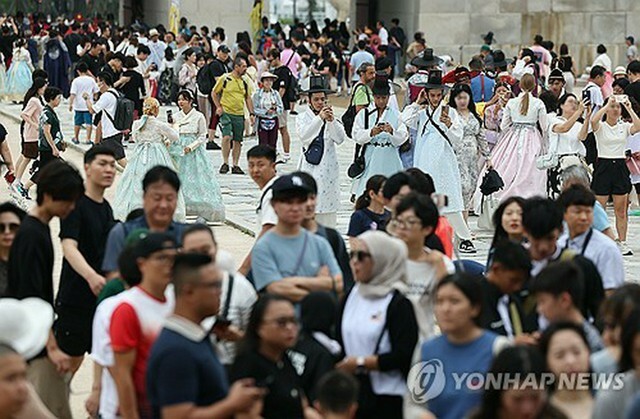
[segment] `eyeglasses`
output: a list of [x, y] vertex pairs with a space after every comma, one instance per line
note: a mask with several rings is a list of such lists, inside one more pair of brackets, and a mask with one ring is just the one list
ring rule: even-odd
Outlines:
[[0, 233], [7, 233], [7, 232], [11, 233], [15, 233], [19, 229], [20, 225], [19, 223], [0, 223]]
[[395, 228], [399, 228], [406, 229], [412, 228], [413, 226], [421, 223], [422, 222], [418, 219], [411, 219], [403, 220], [395, 218], [391, 220], [391, 226]]
[[282, 317], [268, 320], [264, 320], [264, 323], [273, 323], [279, 328], [285, 328], [290, 325], [293, 326], [298, 326], [298, 322], [296, 318], [294, 317]]
[[371, 253], [364, 251], [351, 251], [349, 255], [351, 260], [355, 258], [359, 262], [363, 262], [366, 258], [370, 258], [371, 257]]

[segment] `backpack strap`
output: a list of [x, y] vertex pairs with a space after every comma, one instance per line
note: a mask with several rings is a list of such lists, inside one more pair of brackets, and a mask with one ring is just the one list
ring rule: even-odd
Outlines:
[[[113, 118], [105, 108], [103, 111], [104, 115], [105, 113], [109, 119], [114, 127], [115, 129], [115, 124], [114, 120], [115, 116], [114, 114]], [[114, 91], [110, 88], [104, 93], [110, 93], [116, 98], [116, 102], [120, 97], [119, 93]], [[117, 105], [116, 103], [116, 107], [117, 109]]]
[[222, 314], [222, 318], [224, 319], [228, 319], [228, 317], [230, 305], [234, 282], [234, 277], [232, 273], [229, 273], [229, 277], [227, 293], [225, 300], [225, 305]]
[[262, 208], [262, 203], [268, 192], [272, 190], [273, 186], [274, 185], [270, 185], [262, 194], [260, 199], [258, 207], [256, 209], [256, 213], [260, 212]]

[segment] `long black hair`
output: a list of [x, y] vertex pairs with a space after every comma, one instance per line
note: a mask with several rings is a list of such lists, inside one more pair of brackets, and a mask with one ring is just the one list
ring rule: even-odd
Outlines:
[[36, 96], [39, 89], [43, 88], [47, 83], [47, 79], [38, 77], [34, 79], [31, 87], [27, 91], [23, 99], [23, 104], [22, 109], [24, 110], [28, 103], [31, 98]]
[[262, 325], [266, 311], [271, 304], [277, 302], [290, 302], [287, 299], [278, 295], [270, 294], [262, 294], [254, 305], [251, 312], [244, 337], [239, 346], [239, 352], [244, 354], [257, 352], [259, 349], [261, 339], [258, 332], [261, 325]]
[[619, 366], [619, 372], [624, 372], [636, 368], [633, 355], [636, 338], [640, 333], [640, 309], [636, 308], [629, 315], [623, 325], [621, 336], [621, 345], [622, 351]]
[[377, 194], [380, 191], [387, 179], [385, 175], [374, 175], [367, 180], [366, 186], [364, 191], [361, 196], [358, 197], [355, 204], [355, 209], [358, 210], [366, 208], [370, 205], [371, 201], [370, 194], [368, 194], [372, 191]]
[[461, 83], [457, 83], [453, 88], [450, 96], [448, 105], [453, 108], [457, 110], [455, 99], [458, 96], [463, 93], [467, 93], [469, 97], [469, 101], [468, 108], [471, 113], [477, 120], [482, 126], [482, 120], [477, 112], [473, 98], [473, 94], [469, 85]]
[[508, 240], [508, 234], [502, 225], [502, 217], [506, 209], [509, 205], [513, 203], [517, 203], [522, 209], [525, 202], [524, 198], [518, 196], [514, 196], [508, 198], [500, 204], [494, 213], [492, 217], [492, 221], [495, 228], [493, 239], [491, 244], [490, 249], [493, 249], [500, 242], [504, 240]]

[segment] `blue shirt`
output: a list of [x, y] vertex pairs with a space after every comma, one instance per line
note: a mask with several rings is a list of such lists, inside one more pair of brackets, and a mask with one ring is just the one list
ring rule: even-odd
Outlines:
[[[474, 102], [488, 102], [493, 95], [494, 88], [495, 84], [494, 80], [482, 73], [472, 79], [471, 80], [471, 89]], [[484, 78], [484, 96], [482, 93], [482, 81]]]
[[610, 223], [607, 216], [606, 212], [600, 203], [597, 200], [594, 206], [594, 211], [593, 228], [601, 232], [602, 232], [608, 228], [610, 228]]
[[[443, 335], [434, 338], [422, 344], [421, 353], [421, 360], [425, 362], [436, 359], [442, 362], [445, 384], [441, 393], [436, 397], [428, 401], [428, 410], [440, 419], [457, 419], [467, 417], [470, 411], [480, 405], [482, 396], [482, 388], [475, 390], [471, 390], [466, 386], [467, 380], [460, 380], [463, 374], [479, 373], [485, 375], [489, 369], [493, 358], [494, 348], [494, 343], [498, 335], [492, 332], [484, 331], [481, 336], [469, 343], [460, 345], [452, 343]], [[456, 390], [456, 381], [453, 374], [457, 374], [457, 380], [462, 383], [462, 388]]]
[[209, 336], [200, 326], [178, 316], [174, 315], [168, 319], [166, 324], [152, 347], [147, 366], [147, 394], [155, 418], [161, 418], [161, 408], [183, 403], [191, 403], [201, 407], [208, 406], [223, 399], [227, 396], [229, 389], [228, 379], [224, 368], [218, 359]]
[[[111, 272], [118, 271], [118, 258], [125, 245], [125, 241], [130, 233], [137, 229], [149, 229], [145, 216], [143, 216], [124, 223], [119, 223], [114, 226], [109, 233], [104, 258], [102, 264], [102, 271], [107, 273]], [[181, 245], [182, 236], [188, 224], [174, 222], [172, 221], [165, 233], [170, 235], [175, 239], [177, 246]]]
[[354, 81], [358, 81], [360, 77], [357, 72], [360, 66], [365, 62], [373, 64], [375, 63], [375, 59], [372, 54], [364, 50], [359, 50], [353, 54], [350, 59], [350, 65], [353, 69], [354, 73], [352, 79]]
[[328, 266], [331, 276], [341, 275], [341, 271], [328, 241], [324, 238], [302, 229], [296, 237], [283, 237], [272, 229], [259, 239], [253, 249], [251, 258], [252, 262], [251, 266], [256, 290], [261, 291], [270, 284], [284, 278], [297, 276], [304, 277], [316, 277], [319, 270], [324, 266]]

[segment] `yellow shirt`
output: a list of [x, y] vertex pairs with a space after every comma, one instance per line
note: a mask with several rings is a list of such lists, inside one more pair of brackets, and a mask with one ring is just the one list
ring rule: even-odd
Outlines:
[[[231, 73], [219, 77], [213, 89], [215, 94], [221, 95], [220, 103], [221, 103], [224, 113], [240, 116], [244, 116], [244, 108], [245, 98], [250, 93], [245, 90], [249, 88], [248, 83], [241, 78], [237, 78]], [[225, 87], [225, 79], [227, 81]]]

